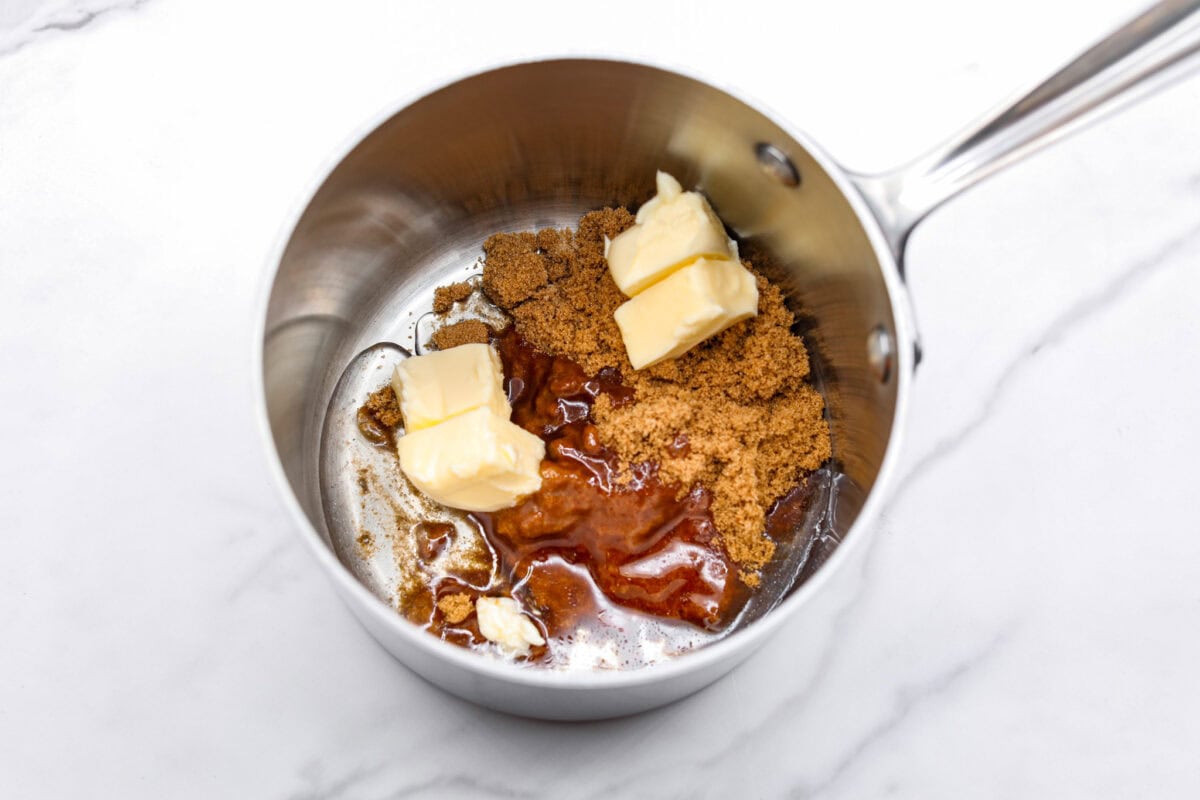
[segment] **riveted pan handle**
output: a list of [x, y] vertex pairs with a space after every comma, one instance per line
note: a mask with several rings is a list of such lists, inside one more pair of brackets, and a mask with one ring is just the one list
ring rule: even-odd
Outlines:
[[895, 170], [877, 175], [850, 175], [882, 226], [898, 264], [902, 265], [906, 240], [917, 223], [940, 204], [984, 178], [1044, 146], [1086, 126], [1103, 115], [1156, 92], [1200, 66], [1200, 0], [1164, 0], [1146, 10], [1015, 101], [991, 113], [914, 162]]

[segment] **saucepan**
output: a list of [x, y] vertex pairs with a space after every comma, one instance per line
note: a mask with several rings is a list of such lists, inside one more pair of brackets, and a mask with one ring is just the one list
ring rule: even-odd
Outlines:
[[[1146, 94], [1187, 72], [1200, 48], [1196, 2], [1160, 2], [1012, 103], [904, 168], [878, 175], [855, 174], [841, 167], [805, 135], [739, 98], [692, 77], [645, 64], [578, 58], [517, 63], [463, 78], [407, 104], [373, 124], [339, 157], [290, 221], [273, 259], [261, 333], [261, 403], [274, 467], [299, 528], [354, 614], [384, 647], [417, 674], [457, 695], [496, 709], [547, 719], [588, 719], [628, 714], [674, 701], [707, 685], [742, 661], [782, 624], [813, 646], [801, 649], [786, 679], [796, 683], [811, 674], [837, 615], [861, 578], [859, 567], [894, 468], [920, 349], [904, 280], [903, 263], [907, 235], [927, 213], [966, 187], [1128, 100]], [[630, 670], [557, 671], [515, 665], [448, 644], [406, 622], [340, 543], [346, 535], [328, 524], [318, 465], [327, 409], [340, 376], [357, 352], [393, 337], [411, 310], [427, 302], [433, 289], [470, 271], [485, 237], [496, 231], [573, 226], [586, 211], [616, 204], [634, 206], [652, 195], [655, 171], [662, 169], [704, 192], [742, 243], [767, 255], [811, 351], [831, 428], [836, 486], [823, 515], [822, 550], [768, 612], [719, 641], [656, 665]]]

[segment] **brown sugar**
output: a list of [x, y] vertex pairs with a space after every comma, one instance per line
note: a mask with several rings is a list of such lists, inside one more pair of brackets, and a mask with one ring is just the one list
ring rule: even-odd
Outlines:
[[483, 322], [472, 318], [440, 327], [432, 334], [431, 341], [434, 347], [440, 350], [444, 350], [461, 345], [471, 343], [487, 343], [489, 339], [490, 328]]
[[624, 376], [632, 373], [618, 329], [611, 314], [625, 299], [610, 277], [604, 255], [604, 237], [612, 238], [632, 225], [635, 217], [624, 209], [606, 209], [583, 216], [578, 231], [547, 229], [535, 233], [495, 234], [485, 242], [483, 289], [491, 301], [510, 313], [519, 332], [528, 340], [546, 352], [571, 358], [592, 375], [606, 367], [616, 367]]
[[483, 247], [486, 258], [493, 258], [512, 267], [503, 271], [489, 270], [485, 267], [483, 278], [483, 287], [486, 294], [501, 307], [510, 308], [528, 299], [550, 280], [544, 257], [539, 251], [536, 235], [529, 233], [494, 234], [486, 240]]
[[388, 385], [370, 394], [363, 408], [379, 425], [385, 428], [394, 428], [400, 425], [403, 418], [398, 400], [392, 387]]
[[726, 330], [675, 360], [634, 372], [612, 314], [625, 299], [611, 279], [604, 257], [604, 242], [633, 224], [633, 216], [623, 209], [606, 209], [583, 216], [578, 231], [560, 230], [494, 235], [485, 242], [484, 291], [492, 301], [510, 313], [518, 332], [540, 350], [574, 360], [590, 374], [614, 367], [635, 392], [635, 403], [616, 403], [603, 394], [592, 408], [600, 439], [629, 464], [657, 462], [661, 479], [678, 484], [681, 497], [697, 483], [712, 491], [712, 515], [729, 556], [743, 568], [743, 581], [753, 582], [754, 572], [771, 559], [775, 545], [764, 533], [766, 513], [774, 502], [830, 457], [831, 449], [822, 396], [808, 383], [809, 361], [803, 341], [791, 331], [794, 319], [778, 289], [758, 273], [759, 314]]
[[465, 620], [474, 610], [471, 595], [464, 593], [457, 593], [441, 597], [437, 602], [437, 606], [449, 624], [458, 624]]
[[[361, 434], [369, 441], [379, 447], [390, 449], [395, 445], [395, 429], [402, 424], [402, 413], [394, 391], [389, 384], [370, 394], [365, 403], [357, 409], [357, 426]], [[364, 472], [359, 472], [359, 486], [361, 494], [365, 496], [369, 487]]]
[[466, 299], [473, 292], [473, 288], [468, 282], [458, 282], [434, 289], [433, 311], [438, 314], [444, 314], [450, 311], [455, 303]]
[[[789, 331], [792, 320], [778, 289], [759, 276], [760, 315], [733, 327], [673, 361], [635, 374], [632, 382], [638, 402], [618, 407], [602, 396], [594, 407], [600, 437], [631, 463], [658, 461], [662, 478], [687, 488], [697, 482], [713, 490], [713, 518], [733, 560], [753, 571], [770, 560], [775, 545], [761, 533], [771, 504], [829, 458], [831, 450], [821, 395], [805, 381], [810, 368], [803, 342]], [[687, 453], [674, 456], [676, 437], [683, 432], [687, 438]]]

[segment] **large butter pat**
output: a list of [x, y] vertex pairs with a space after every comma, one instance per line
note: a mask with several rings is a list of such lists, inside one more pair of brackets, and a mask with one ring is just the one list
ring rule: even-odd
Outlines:
[[606, 256], [611, 275], [620, 290], [627, 296], [635, 296], [650, 286], [698, 258], [737, 259], [736, 246], [727, 238], [723, 225], [703, 196], [695, 192], [683, 192], [679, 182], [660, 170], [657, 174], [657, 195], [640, 208], [636, 218], [637, 224], [619, 235], [608, 244]]
[[418, 431], [477, 408], [484, 407], [507, 421], [511, 411], [503, 386], [503, 373], [498, 354], [488, 344], [472, 343], [404, 360], [394, 371], [392, 385], [400, 404], [406, 431]]
[[617, 308], [614, 317], [623, 338], [631, 364], [637, 370], [667, 359], [674, 358], [733, 324], [757, 314], [758, 292], [754, 276], [737, 261], [700, 259], [647, 289]]
[[545, 642], [538, 629], [530, 619], [522, 613], [516, 601], [510, 598], [480, 597], [476, 604], [477, 619], [480, 633], [487, 639], [498, 644], [505, 652], [515, 655], [527, 655], [533, 645], [544, 646]]
[[435, 501], [450, 507], [472, 511], [493, 511], [513, 506], [519, 498], [538, 490], [541, 484], [540, 463], [546, 450], [543, 441], [495, 412], [491, 407], [481, 406], [429, 427], [407, 432], [397, 443], [400, 467], [416, 488]]

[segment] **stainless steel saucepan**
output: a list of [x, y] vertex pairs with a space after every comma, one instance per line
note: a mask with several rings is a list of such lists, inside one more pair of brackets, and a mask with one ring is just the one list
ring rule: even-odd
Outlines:
[[[910, 165], [881, 175], [858, 175], [843, 169], [802, 133], [701, 80], [638, 63], [577, 59], [520, 63], [464, 78], [407, 104], [367, 130], [331, 170], [293, 221], [273, 258], [261, 340], [262, 402], [274, 463], [296, 521], [351, 609], [382, 645], [415, 672], [451, 692], [492, 708], [543, 718], [582, 719], [622, 715], [668, 703], [704, 687], [748, 656], [782, 623], [823, 642], [856, 580], [894, 464], [919, 351], [901, 265], [908, 233], [930, 210], [980, 179], [1132, 98], [1151, 92], [1193, 67], [1200, 47], [1200, 1], [1158, 3], [1025, 95]], [[375, 342], [396, 338], [408, 311], [428, 304], [433, 287], [459, 276], [477, 259], [483, 239], [495, 231], [573, 225], [586, 210], [647, 199], [658, 168], [703, 191], [739, 237], [766, 251], [802, 323], [828, 405], [840, 489], [825, 516], [826, 540], [837, 548], [767, 614], [714, 643], [659, 665], [631, 670], [564, 672], [514, 666], [440, 641], [402, 619], [339, 544], [346, 533], [328, 529], [317, 466], [325, 412], [339, 375], [354, 355]], [[816, 646], [795, 665], [793, 675], [810, 675]]]

